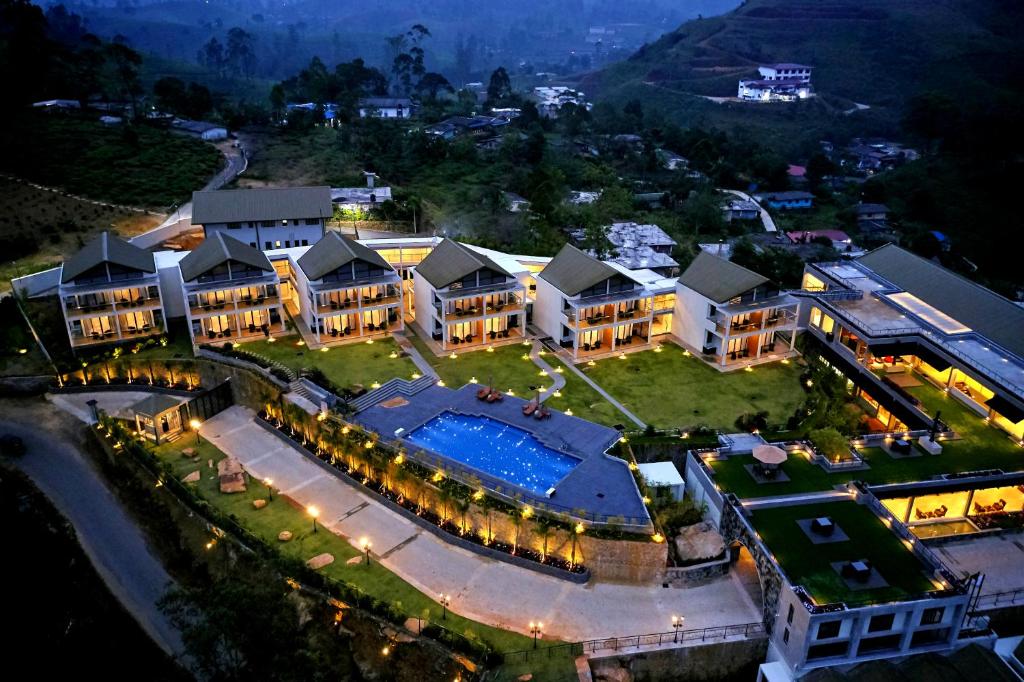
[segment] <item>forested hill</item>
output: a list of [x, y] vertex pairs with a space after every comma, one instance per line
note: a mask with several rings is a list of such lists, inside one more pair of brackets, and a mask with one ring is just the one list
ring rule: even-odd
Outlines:
[[795, 62], [814, 65], [814, 81], [818, 92], [872, 105], [900, 105], [916, 93], [929, 90], [955, 92], [957, 97], [991, 96], [1021, 83], [1024, 72], [1024, 41], [1019, 40], [1019, 28], [1024, 17], [1024, 4], [1018, 0], [748, 0], [739, 8], [717, 18], [692, 20], [642, 48], [629, 59], [588, 76], [582, 87], [608, 100], [620, 92], [636, 92], [637, 85], [650, 84], [701, 95], [735, 96], [737, 79], [755, 75], [758, 63]]

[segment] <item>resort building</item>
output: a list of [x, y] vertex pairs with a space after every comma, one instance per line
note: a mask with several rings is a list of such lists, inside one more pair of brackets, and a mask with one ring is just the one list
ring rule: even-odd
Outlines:
[[[617, 263], [630, 270], [649, 269], [667, 277], [678, 275], [678, 263], [670, 256], [677, 242], [658, 226], [653, 224], [639, 224], [635, 222], [618, 222], [605, 227], [604, 232], [610, 246], [611, 252], [607, 261]], [[574, 230], [571, 235], [578, 245], [586, 239], [585, 230]], [[591, 251], [590, 255], [598, 255]]]
[[280, 277], [268, 258], [263, 252], [222, 232], [215, 232], [197, 248], [182, 259], [179, 264], [188, 327], [194, 344], [207, 343], [238, 342], [284, 333], [282, 302], [279, 292]]
[[162, 334], [165, 330], [165, 319], [154, 255], [108, 232], [103, 232], [64, 263], [59, 270], [58, 293], [72, 350], [87, 345], [110, 343]]
[[450, 239], [443, 239], [414, 269], [414, 282], [416, 323], [428, 338], [438, 343], [442, 351], [481, 347], [498, 340], [522, 339], [526, 323], [526, 286], [514, 275], [483, 253]]
[[314, 187], [272, 188], [205, 191], [193, 192], [192, 225], [202, 225], [207, 240], [216, 233], [227, 233], [234, 239], [257, 249], [266, 250], [312, 245], [325, 235], [326, 223], [334, 215], [330, 188], [325, 186]]
[[624, 347], [645, 347], [651, 342], [653, 295], [625, 269], [619, 269], [608, 263], [602, 262], [567, 243], [537, 277], [537, 300], [534, 311], [534, 319], [537, 325], [560, 345], [571, 352], [573, 360], [578, 362], [592, 357], [621, 351]]
[[685, 348], [701, 355], [724, 370], [785, 358], [794, 353], [800, 302], [782, 291], [766, 278], [746, 268], [701, 250], [676, 284], [676, 312], [673, 319], [673, 333]]
[[390, 118], [407, 119], [413, 116], [415, 109], [414, 103], [409, 98], [363, 98], [358, 101], [358, 109], [360, 118]]
[[298, 317], [315, 336], [318, 343], [337, 342], [382, 335], [403, 328], [402, 279], [378, 252], [332, 230], [324, 238], [293, 260], [293, 296], [291, 301], [293, 317]]
[[798, 64], [782, 63], [781, 64], [763, 65], [758, 67], [760, 79], [739, 80], [738, 98], [744, 100], [766, 102], [791, 101], [813, 97], [813, 89], [811, 85], [811, 77], [812, 67]]
[[806, 265], [801, 295], [808, 298], [806, 327], [822, 348], [822, 357], [850, 380], [886, 430], [927, 427], [938, 415], [926, 405], [936, 391], [951, 396], [984, 419], [1004, 430], [1018, 442], [1024, 439], [1024, 309], [1007, 299], [936, 264], [888, 244], [851, 261]]

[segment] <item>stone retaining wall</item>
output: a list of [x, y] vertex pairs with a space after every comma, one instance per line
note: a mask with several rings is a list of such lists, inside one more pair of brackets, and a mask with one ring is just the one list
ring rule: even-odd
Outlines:
[[759, 665], [767, 655], [768, 641], [765, 636], [728, 641], [673, 647], [644, 652], [606, 656], [593, 655], [590, 659], [590, 667], [595, 679], [628, 680], [632, 682], [652, 682], [660, 680], [717, 681], [735, 679], [754, 680]]
[[727, 574], [732, 560], [727, 551], [722, 558], [686, 567], [667, 567], [665, 579], [672, 587], [687, 587], [702, 584]]

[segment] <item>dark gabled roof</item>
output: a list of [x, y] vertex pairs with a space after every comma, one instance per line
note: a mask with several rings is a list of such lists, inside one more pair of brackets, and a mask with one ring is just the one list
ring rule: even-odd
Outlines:
[[436, 289], [442, 288], [454, 282], [458, 281], [482, 268], [486, 268], [509, 277], [513, 276], [489, 258], [466, 247], [450, 238], [445, 238], [416, 266], [415, 271]]
[[165, 394], [153, 394], [144, 398], [130, 407], [131, 411], [136, 414], [146, 415], [151, 417], [156, 416], [176, 407], [181, 404], [182, 400]]
[[758, 286], [768, 283], [769, 279], [744, 267], [703, 251], [701, 251], [679, 278], [678, 282], [717, 303], [724, 303]]
[[318, 280], [327, 274], [355, 260], [360, 260], [387, 269], [392, 269], [385, 259], [377, 252], [344, 235], [334, 231], [328, 231], [324, 238], [311, 247], [298, 259], [297, 264], [309, 280]]
[[980, 285], [892, 244], [888, 244], [861, 256], [857, 261], [894, 285], [918, 298], [1019, 356], [1024, 356], [1024, 308]]
[[204, 240], [200, 245], [181, 260], [179, 265], [182, 275], [183, 281], [188, 282], [197, 278], [204, 273], [230, 260], [239, 262], [271, 272], [275, 270], [265, 254], [261, 251], [221, 232], [215, 232]]
[[889, 210], [887, 206], [883, 204], [873, 203], [860, 203], [855, 208], [855, 213], [860, 214], [887, 213]]
[[358, 102], [358, 106], [366, 108], [392, 108], [399, 107], [408, 108], [413, 105], [412, 101], [407, 98], [398, 98], [373, 97], [369, 98], [361, 98]]
[[325, 186], [303, 187], [200, 191], [193, 193], [192, 225], [204, 224], [270, 220], [283, 220], [313, 218], [330, 218], [333, 213], [329, 187]]
[[759, 195], [766, 201], [784, 201], [810, 199], [814, 198], [813, 194], [805, 191], [793, 190], [791, 191], [770, 192]]
[[573, 296], [603, 281], [620, 273], [618, 270], [585, 253], [571, 244], [566, 244], [538, 275], [566, 295]]
[[156, 271], [153, 254], [130, 243], [111, 233], [104, 231], [85, 246], [63, 264], [62, 270], [61, 283], [67, 283], [83, 273], [103, 263], [112, 263], [120, 266], [151, 273]]

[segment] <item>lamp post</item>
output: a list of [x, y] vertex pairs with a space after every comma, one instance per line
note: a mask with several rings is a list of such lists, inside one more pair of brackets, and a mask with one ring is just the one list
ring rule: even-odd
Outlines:
[[202, 423], [197, 419], [191, 419], [189, 423], [190, 427], [195, 431], [196, 435], [196, 446], [198, 447], [200, 443], [200, 436], [199, 429]]
[[673, 615], [671, 618], [672, 624], [674, 631], [674, 643], [678, 643], [679, 632], [683, 626], [685, 618], [681, 616], [677, 616]]
[[360, 539], [359, 544], [364, 553], [364, 563], [369, 566], [370, 560], [370, 553], [371, 543], [368, 538], [364, 537]]
[[439, 602], [442, 607], [442, 620], [446, 619], [446, 613], [447, 609], [450, 605], [451, 601], [451, 596], [443, 593], [439, 594]]
[[307, 506], [307, 512], [312, 519], [313, 532], [316, 533], [317, 531], [317, 518], [319, 515], [319, 509], [315, 506]]
[[537, 647], [537, 641], [539, 636], [543, 630], [543, 622], [534, 622], [532, 621], [529, 623], [530, 633], [533, 637], [533, 648], [536, 649]]
[[268, 492], [268, 502], [271, 502], [273, 499], [273, 493], [272, 489], [273, 479], [268, 477], [263, 480], [263, 481], [267, 488]]

